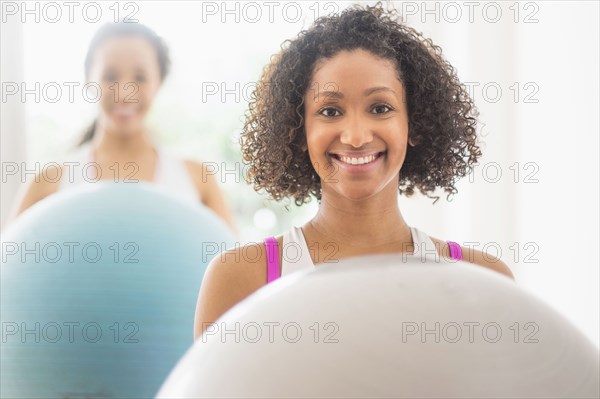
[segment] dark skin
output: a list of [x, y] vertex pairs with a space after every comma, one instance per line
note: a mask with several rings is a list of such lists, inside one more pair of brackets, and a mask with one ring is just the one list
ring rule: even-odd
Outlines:
[[[392, 62], [378, 57], [362, 49], [339, 53], [330, 59], [316, 63], [310, 87], [318, 87], [318, 93], [311, 91], [306, 93], [304, 104], [307, 140], [304, 150], [308, 151], [313, 166], [321, 178], [322, 198], [317, 215], [301, 227], [313, 262], [318, 267], [332, 260], [370, 254], [415, 252], [409, 225], [404, 220], [398, 205], [398, 178], [405, 158], [408, 141], [408, 116], [403, 85]], [[214, 322], [229, 309], [266, 284], [266, 256], [264, 243], [257, 243], [225, 252], [213, 259], [206, 272], [198, 298], [194, 336], [198, 338], [210, 323]], [[464, 261], [496, 271], [514, 280], [514, 275], [501, 260], [491, 260], [479, 251], [462, 248]], [[430, 236], [441, 256], [450, 259], [449, 247], [445, 241]], [[368, 168], [361, 169], [352, 164], [352, 158], [371, 164]], [[281, 249], [284, 241], [281, 235], [276, 237]]]

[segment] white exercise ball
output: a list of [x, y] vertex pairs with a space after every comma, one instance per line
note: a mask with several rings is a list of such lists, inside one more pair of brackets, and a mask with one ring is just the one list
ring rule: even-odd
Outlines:
[[376, 255], [349, 259], [289, 275], [259, 290], [225, 314], [194, 345], [179, 362], [158, 393], [159, 398], [236, 397], [304, 397], [501, 398], [599, 398], [599, 349], [558, 312], [505, 276], [485, 268], [463, 262], [435, 262], [389, 255]]

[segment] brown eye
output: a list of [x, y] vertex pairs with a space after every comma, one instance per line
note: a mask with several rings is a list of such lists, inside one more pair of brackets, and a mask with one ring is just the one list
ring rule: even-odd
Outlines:
[[378, 104], [372, 108], [372, 113], [379, 114], [384, 114], [391, 111], [392, 109], [391, 107], [385, 104]]
[[114, 82], [118, 80], [118, 76], [114, 73], [108, 72], [110, 73], [106, 73], [103, 77], [103, 80], [109, 82]]
[[327, 117], [334, 117], [339, 116], [341, 115], [337, 109], [331, 107], [327, 107], [320, 110], [319, 113], [320, 114]]

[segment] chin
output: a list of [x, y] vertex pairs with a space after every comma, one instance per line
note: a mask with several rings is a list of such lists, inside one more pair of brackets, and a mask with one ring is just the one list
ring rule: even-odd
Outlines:
[[117, 122], [113, 121], [111, 130], [118, 132], [118, 135], [126, 137], [135, 135], [141, 130], [143, 125], [139, 121], [125, 122]]
[[363, 187], [363, 188], [356, 190], [336, 190], [337, 195], [348, 199], [354, 201], [359, 201], [368, 199], [376, 195], [377, 191], [374, 189], [367, 189]]

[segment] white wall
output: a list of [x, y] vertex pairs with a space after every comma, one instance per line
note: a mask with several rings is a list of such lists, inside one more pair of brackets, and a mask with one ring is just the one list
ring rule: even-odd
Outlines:
[[[4, 86], [2, 92], [2, 99], [0, 105], [0, 156], [2, 167], [2, 175], [0, 195], [0, 225], [2, 225], [9, 212], [20, 185], [18, 180], [4, 177], [10, 168], [18, 168], [20, 163], [26, 159], [26, 132], [25, 105], [17, 96], [8, 96], [4, 100]], [[0, 39], [0, 82], [23, 82], [23, 25], [14, 19], [1, 24]]]

